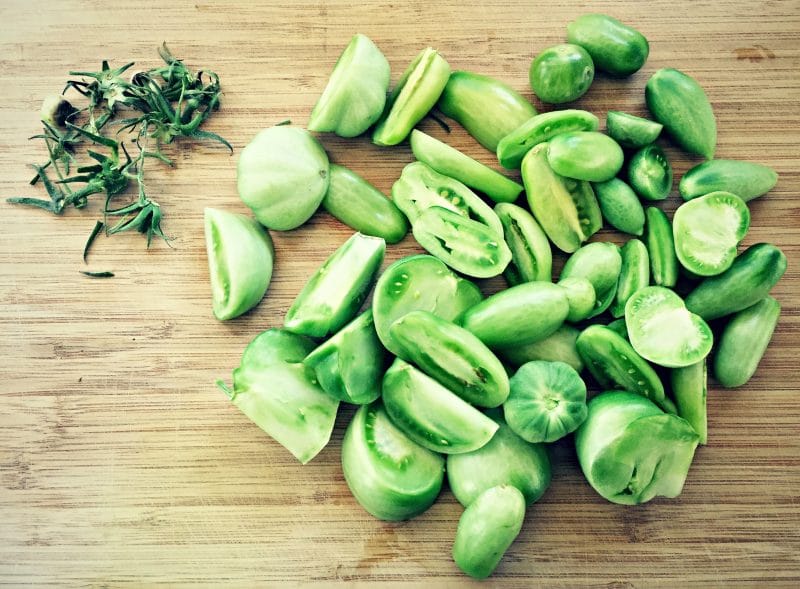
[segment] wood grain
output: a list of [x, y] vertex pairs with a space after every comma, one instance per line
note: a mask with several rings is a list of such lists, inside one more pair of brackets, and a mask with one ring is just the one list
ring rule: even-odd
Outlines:
[[[470, 584], [450, 560], [450, 548], [460, 509], [448, 490], [430, 511], [410, 523], [388, 524], [371, 519], [352, 499], [339, 469], [339, 446], [351, 409], [341, 413], [331, 444], [305, 468], [238, 413], [212, 383], [237, 365], [242, 348], [261, 330], [277, 325], [306, 278], [351, 231], [322, 212], [296, 232], [274, 234], [277, 262], [268, 296], [250, 315], [222, 324], [212, 318], [202, 227], [204, 206], [246, 212], [235, 193], [235, 156], [214, 145], [179, 143], [169, 148], [176, 168], [152, 166], [148, 189], [165, 210], [164, 229], [175, 238], [171, 249], [158, 242], [148, 251], [137, 234], [97, 240], [89, 268], [116, 272], [114, 279], [93, 280], [80, 275], [82, 245], [97, 216], [97, 205], [59, 217], [0, 203], [0, 552], [0, 583], [18, 586], [301, 585], [305, 584], [462, 586]], [[643, 70], [625, 81], [599, 77], [578, 105], [601, 115], [613, 108], [645, 115], [643, 88], [648, 76], [661, 66], [677, 67], [698, 78], [713, 103], [719, 125], [718, 157], [746, 159], [770, 165], [780, 173], [779, 185], [766, 197], [751, 203], [752, 227], [744, 245], [771, 240], [789, 257], [789, 270], [773, 292], [784, 308], [775, 337], [754, 379], [742, 389], [728, 391], [713, 385], [709, 393], [710, 445], [699, 449], [682, 496], [633, 508], [606, 504], [584, 482], [568, 442], [554, 446], [554, 483], [543, 499], [528, 512], [524, 529], [492, 579], [496, 586], [796, 586], [800, 580], [800, 389], [798, 385], [800, 277], [800, 161], [800, 3], [793, 1], [647, 2], [363, 2], [101, 2], [6, 0], [0, 6], [0, 196], [34, 193], [27, 164], [44, 160], [41, 144], [24, 140], [38, 131], [38, 109], [44, 94], [61, 91], [69, 69], [93, 69], [104, 59], [156, 66], [156, 48], [163, 40], [192, 67], [208, 67], [220, 73], [225, 91], [223, 108], [206, 127], [230, 139], [238, 152], [259, 129], [288, 118], [303, 126], [338, 55], [355, 31], [369, 35], [387, 55], [395, 81], [412, 57], [425, 45], [437, 46], [453, 66], [500, 77], [530, 97], [526, 71], [535, 52], [564, 39], [567, 22], [586, 10], [608, 12], [639, 28], [651, 42], [651, 57]], [[350, 166], [387, 193], [411, 155], [407, 146], [380, 150], [364, 138], [345, 140], [324, 136], [332, 160]], [[456, 126], [447, 141], [492, 165], [493, 158]], [[668, 146], [677, 177], [697, 161]], [[411, 237], [389, 251], [386, 263], [418, 250]], [[443, 137], [436, 125], [426, 121], [423, 128]]]

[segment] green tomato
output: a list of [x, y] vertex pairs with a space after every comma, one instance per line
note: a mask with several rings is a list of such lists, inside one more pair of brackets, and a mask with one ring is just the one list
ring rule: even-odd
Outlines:
[[641, 356], [659, 365], [671, 368], [687, 366], [699, 362], [709, 354], [713, 343], [713, 336], [710, 328], [702, 318], [687, 309], [682, 299], [670, 289], [657, 286], [643, 288], [634, 293], [626, 304], [625, 317], [631, 344]]
[[519, 490], [510, 485], [501, 485], [486, 490], [472, 503], [466, 509], [460, 518], [452, 550], [453, 559], [460, 569], [473, 578], [484, 579], [491, 575], [499, 564], [508, 549], [520, 532], [525, 517], [525, 501]]
[[342, 137], [354, 137], [362, 134], [379, 119], [384, 109], [390, 78], [390, 66], [384, 55], [370, 39], [362, 34], [356, 34], [338, 59], [326, 87], [311, 113], [308, 130], [320, 132], [331, 131]]
[[448, 455], [446, 469], [449, 487], [458, 501], [466, 508], [472, 503], [486, 490], [497, 485], [510, 485], [520, 490], [529, 506], [540, 499], [550, 484], [552, 477], [551, 464], [546, 448], [543, 444], [533, 444], [524, 440], [512, 431], [503, 418], [500, 410], [487, 414], [499, 424], [499, 428], [489, 442], [479, 449], [466, 453]]
[[773, 188], [777, 182], [779, 176], [773, 169], [763, 165], [750, 162], [720, 159], [715, 159], [697, 165], [686, 172], [679, 183], [679, 190], [683, 199], [687, 201], [712, 192], [721, 191], [733, 193], [746, 202], [763, 195]]
[[505, 401], [509, 393], [508, 377], [503, 366], [494, 354], [478, 338], [468, 331], [427, 311], [412, 311], [393, 323], [389, 331], [392, 338], [400, 347], [399, 357], [415, 365], [428, 375], [471, 404], [484, 407], [497, 407]]
[[653, 201], [666, 199], [671, 191], [673, 182], [673, 170], [663, 150], [655, 144], [651, 144], [637, 151], [632, 157], [628, 166], [628, 181], [639, 196], [646, 200]]
[[573, 277], [586, 278], [594, 288], [596, 299], [593, 311], [589, 314], [589, 318], [597, 316], [609, 308], [613, 301], [616, 293], [618, 280], [621, 270], [622, 261], [619, 248], [611, 242], [594, 242], [581, 247], [568, 258], [561, 272], [560, 280]]
[[676, 253], [672, 226], [665, 212], [655, 207], [648, 207], [645, 211], [647, 233], [646, 240], [651, 270], [652, 279], [655, 284], [672, 288], [677, 284], [678, 274], [678, 261]]
[[383, 238], [387, 243], [396, 243], [402, 240], [408, 232], [408, 224], [405, 216], [390, 199], [356, 173], [342, 166], [330, 164], [330, 182], [328, 190], [322, 202], [322, 207], [333, 216], [355, 230], [367, 235]]
[[557, 104], [573, 101], [584, 95], [588, 90], [594, 78], [594, 64], [588, 52], [582, 47], [572, 44], [561, 44], [547, 48], [532, 61], [529, 72], [529, 81], [534, 92], [543, 102]]
[[603, 216], [610, 225], [622, 232], [639, 236], [643, 235], [645, 220], [644, 209], [637, 195], [627, 183], [617, 177], [607, 181], [593, 184], [593, 188]]
[[567, 25], [567, 37], [569, 42], [583, 47], [590, 55], [597, 69], [612, 75], [623, 77], [630, 75], [641, 69], [649, 56], [649, 45], [646, 39], [640, 32], [612, 17], [604, 14], [584, 14]]
[[514, 367], [518, 367], [530, 361], [538, 360], [563, 362], [574, 368], [576, 372], [580, 373], [584, 367], [583, 361], [577, 350], [576, 341], [581, 331], [570, 325], [564, 324], [546, 338], [531, 343], [509, 347], [495, 348], [495, 351], [501, 359]]
[[631, 505], [644, 503], [658, 496], [673, 498], [681, 493], [698, 441], [698, 436], [689, 423], [678, 416], [664, 413], [654, 404], [642, 396], [625, 391], [603, 392], [588, 403], [588, 417], [574, 435], [579, 463], [588, 482], [601, 496], [613, 503]]
[[[627, 324], [626, 326], [624, 316], [614, 320], [607, 324], [605, 327], [612, 331], [621, 337], [628, 342]], [[608, 388], [614, 388], [612, 387], [605, 387]]]
[[256, 222], [245, 216], [226, 212], [218, 209], [206, 208], [204, 212], [204, 228], [212, 295], [212, 306], [215, 317], [220, 320], [228, 320], [243, 314], [257, 305], [263, 297], [270, 283], [273, 269], [273, 244], [268, 232]]
[[593, 285], [587, 278], [581, 277], [568, 277], [559, 281], [558, 285], [565, 289], [566, 294], [569, 306], [569, 312], [565, 320], [574, 323], [585, 320], [591, 316], [595, 308], [596, 302], [596, 294]]
[[697, 276], [710, 276], [719, 274], [729, 268], [737, 255], [737, 247], [746, 234], [749, 227], [750, 215], [747, 205], [736, 195], [726, 192], [715, 192], [686, 202], [675, 211], [672, 225], [676, 255], [682, 266]]
[[444, 477], [444, 461], [443, 457], [415, 443], [392, 423], [380, 399], [371, 404], [360, 407], [347, 428], [342, 443], [342, 467], [345, 479], [353, 495], [367, 512], [379, 519], [390, 521], [407, 520], [424, 512], [433, 504], [440, 492]]
[[463, 71], [455, 71], [451, 75], [437, 105], [442, 113], [460, 123], [479, 143], [492, 152], [496, 151], [499, 141], [509, 133], [537, 114], [535, 108], [520, 94], [505, 83], [491, 77]]
[[447, 83], [450, 75], [450, 67], [446, 60], [435, 50], [429, 47], [418, 54], [406, 70], [388, 99], [384, 114], [373, 131], [372, 140], [376, 145], [387, 146], [396, 145], [403, 141], [415, 126], [431, 109], [435, 105]]
[[385, 241], [381, 238], [365, 236], [359, 233], [355, 233], [327, 259], [308, 281], [288, 310], [284, 322], [284, 327], [291, 332], [318, 338], [322, 338], [334, 333], [354, 318], [365, 299], [383, 259], [385, 248]]
[[397, 358], [384, 376], [382, 391], [383, 402], [393, 423], [417, 443], [433, 451], [449, 454], [473, 451], [485, 445], [498, 429], [498, 424], [433, 379], [404, 361]]
[[497, 147], [497, 157], [502, 166], [508, 169], [519, 169], [526, 153], [537, 144], [547, 142], [556, 136], [563, 133], [582, 131], [596, 131], [599, 127], [599, 120], [595, 115], [585, 110], [565, 109], [535, 115], [500, 140]]
[[614, 178], [621, 168], [624, 161], [624, 155], [622, 149], [611, 137], [595, 131], [577, 131], [557, 135], [549, 143], [547, 154], [548, 162], [553, 170], [560, 175], [579, 180], [585, 180], [595, 182], [603, 182]]
[[445, 264], [435, 257], [427, 255], [416, 255], [400, 259], [393, 263], [381, 274], [375, 286], [372, 307], [377, 334], [385, 348], [397, 356], [402, 350], [390, 335], [390, 328], [393, 323], [411, 311], [420, 310], [428, 311], [448, 321], [456, 321], [469, 308], [481, 301], [482, 297], [480, 290], [472, 283], [454, 274]]
[[552, 273], [552, 252], [547, 236], [530, 213], [521, 207], [510, 203], [500, 203], [495, 206], [494, 210], [501, 222], [505, 241], [511, 253], [511, 261], [507, 267], [504, 274], [509, 283], [513, 285], [533, 281], [550, 281]]
[[677, 414], [691, 424], [699, 437], [699, 444], [703, 445], [707, 444], [707, 375], [706, 360], [685, 367], [675, 368], [670, 371], [671, 387], [676, 404]]
[[620, 252], [622, 263], [614, 302], [610, 308], [612, 316], [616, 318], [624, 317], [625, 312], [625, 306], [629, 298], [640, 289], [649, 285], [650, 277], [649, 256], [647, 248], [643, 242], [637, 239], [631, 239], [622, 246]]
[[411, 132], [410, 143], [412, 151], [417, 160], [423, 162], [439, 173], [459, 181], [468, 186], [485, 194], [496, 202], [514, 202], [522, 191], [524, 186], [516, 182], [450, 146], [416, 129]]
[[263, 130], [241, 151], [237, 168], [237, 185], [240, 198], [253, 212], [257, 220], [268, 228], [276, 230], [288, 230], [296, 228], [306, 222], [318, 208], [327, 191], [329, 183], [329, 162], [327, 154], [319, 141], [304, 129], [285, 125], [280, 125]]
[[554, 442], [571, 433], [585, 420], [587, 414], [586, 397], [586, 385], [575, 370], [567, 364], [560, 362], [532, 361], [523, 365], [510, 379], [511, 392], [503, 406], [505, 418], [512, 431], [525, 440], [532, 443], [549, 443]]
[[663, 128], [662, 124], [623, 112], [617, 111], [608, 111], [606, 121], [607, 133], [622, 146], [628, 148], [639, 148], [644, 147], [655, 142]]
[[675, 141], [685, 150], [690, 153], [700, 155], [710, 160], [714, 157], [717, 135], [716, 122], [712, 107], [702, 87], [691, 77], [675, 69], [665, 68], [654, 73], [648, 81], [645, 88], [645, 97], [648, 108], [656, 120], [663, 125]]

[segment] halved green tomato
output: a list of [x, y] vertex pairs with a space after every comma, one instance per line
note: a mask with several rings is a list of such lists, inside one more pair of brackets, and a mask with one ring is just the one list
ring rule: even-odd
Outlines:
[[662, 149], [657, 144], [650, 144], [636, 152], [632, 157], [628, 166], [628, 179], [629, 183], [640, 197], [648, 201], [663, 200], [667, 198], [671, 190], [673, 182], [673, 172], [672, 167]]
[[504, 238], [511, 252], [511, 260], [504, 273], [505, 278], [512, 286], [523, 282], [536, 281], [550, 281], [552, 277], [552, 252], [550, 244], [545, 233], [530, 213], [521, 207], [511, 203], [500, 203], [495, 206], [494, 210], [500, 220], [504, 230]]
[[732, 193], [719, 191], [689, 201], [681, 205], [675, 212], [672, 226], [677, 257], [686, 269], [698, 276], [713, 276], [721, 273], [731, 266], [737, 254], [737, 247], [748, 231], [750, 219], [749, 209], [744, 201]]
[[672, 368], [687, 366], [702, 361], [709, 353], [713, 343], [713, 334], [707, 323], [699, 316], [689, 311], [680, 297], [668, 288], [654, 286], [641, 289], [632, 295], [626, 305], [625, 319], [632, 346], [643, 357], [661, 366]]

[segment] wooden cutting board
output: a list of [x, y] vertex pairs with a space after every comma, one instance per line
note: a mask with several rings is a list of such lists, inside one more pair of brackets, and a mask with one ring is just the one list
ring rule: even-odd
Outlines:
[[[134, 59], [143, 69], [158, 65], [156, 49], [163, 41], [190, 66], [218, 71], [225, 89], [222, 108], [205, 127], [231, 140], [234, 156], [215, 144], [179, 142], [167, 149], [176, 167], [151, 164], [147, 173], [149, 194], [162, 205], [171, 248], [158, 241], [148, 250], [139, 234], [98, 239], [85, 267], [81, 259], [82, 246], [98, 215], [99, 202], [56, 218], [44, 212], [0, 204], [0, 584], [106, 586], [319, 584], [461, 586], [469, 583], [450, 559], [451, 544], [461, 509], [448, 490], [423, 517], [393, 525], [370, 518], [350, 496], [339, 466], [340, 441], [352, 409], [342, 410], [330, 446], [304, 467], [239, 413], [214, 385], [215, 378], [228, 378], [246, 344], [263, 329], [281, 325], [283, 314], [309, 275], [352, 231], [322, 212], [297, 231], [273, 234], [277, 253], [274, 279], [265, 300], [249, 315], [223, 324], [212, 318], [202, 224], [204, 206], [247, 212], [235, 193], [235, 163], [240, 150], [258, 130], [287, 119], [304, 126], [338, 55], [355, 32], [367, 33], [388, 56], [394, 82], [416, 53], [430, 44], [440, 50], [453, 67], [497, 76], [532, 99], [526, 75], [534, 54], [565, 39], [565, 24], [586, 10], [607, 12], [640, 29], [650, 41], [651, 57], [643, 70], [627, 80], [600, 77], [577, 105], [603, 117], [610, 108], [644, 115], [643, 86], [658, 67], [676, 67], [698, 78], [713, 103], [719, 125], [718, 157], [752, 160], [775, 167], [781, 179], [770, 195], [751, 203], [752, 226], [744, 245], [771, 240], [789, 256], [789, 270], [773, 292], [784, 308], [779, 327], [755, 378], [740, 390], [724, 390], [712, 383], [709, 393], [709, 445], [698, 450], [682, 496], [637, 507], [614, 506], [599, 498], [582, 479], [569, 441], [554, 446], [554, 482], [544, 498], [529, 510], [523, 530], [492, 579], [497, 586], [688, 586], [794, 585], [800, 581], [800, 389], [798, 385], [800, 277], [800, 160], [800, 3], [771, 1], [562, 3], [528, 2], [226, 2], [45, 2], [4, 0], [0, 6], [0, 196], [44, 194], [40, 187], [28, 187], [29, 164], [45, 160], [41, 144], [25, 140], [39, 131], [38, 110], [44, 95], [62, 90], [68, 71], [98, 69], [103, 58], [119, 65]], [[411, 157], [409, 147], [377, 148], [366, 138], [347, 140], [324, 136], [332, 161], [352, 167], [386, 193]], [[496, 161], [455, 124], [450, 135], [428, 120], [422, 127], [488, 164]], [[678, 179], [695, 161], [665, 142]], [[386, 263], [420, 250], [411, 236], [388, 251]], [[84, 268], [114, 271], [114, 279], [89, 279], [78, 273]], [[675, 192], [666, 207], [672, 211], [679, 200]], [[481, 284], [490, 293], [500, 282]]]

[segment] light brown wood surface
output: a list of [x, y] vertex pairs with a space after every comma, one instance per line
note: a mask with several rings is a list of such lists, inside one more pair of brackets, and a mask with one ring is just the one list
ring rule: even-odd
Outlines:
[[[447, 490], [425, 515], [407, 523], [387, 524], [368, 516], [349, 494], [338, 463], [341, 437], [352, 410], [342, 409], [330, 446], [304, 467], [239, 413], [213, 383], [229, 376], [246, 344], [263, 329], [280, 325], [285, 311], [309, 275], [352, 231], [322, 212], [296, 232], [274, 233], [277, 267], [267, 296], [251, 314], [223, 324], [213, 319], [201, 217], [207, 205], [246, 213], [235, 191], [235, 163], [240, 150], [258, 130], [286, 119], [303, 126], [340, 52], [355, 32], [368, 34], [389, 58], [394, 83], [409, 61], [426, 45], [437, 47], [453, 66], [499, 77], [531, 98], [527, 75], [531, 58], [541, 49], [564, 40], [566, 23], [586, 10], [609, 12], [641, 30], [650, 41], [651, 55], [643, 70], [625, 81], [600, 76], [578, 105], [603, 117], [610, 108], [646, 115], [642, 92], [648, 76], [660, 67], [674, 66], [698, 78], [714, 105], [719, 127], [718, 157], [752, 160], [775, 167], [781, 179], [770, 195], [751, 203], [752, 226], [744, 245], [771, 240], [787, 253], [790, 269], [772, 293], [784, 306], [778, 329], [755, 377], [741, 390], [723, 390], [713, 382], [709, 394], [709, 445], [698, 450], [682, 496], [637, 507], [614, 506], [599, 498], [583, 479], [568, 441], [554, 447], [554, 482], [543, 499], [529, 510], [523, 530], [491, 580], [496, 586], [705, 586], [794, 585], [800, 581], [800, 319], [800, 170], [800, 5], [797, 1], [561, 3], [529, 2], [226, 2], [48, 2], [5, 0], [0, 4], [0, 196], [44, 194], [39, 187], [29, 187], [30, 164], [44, 160], [42, 145], [25, 139], [39, 131], [38, 112], [42, 97], [62, 89], [69, 69], [96, 69], [104, 58], [118, 65], [134, 59], [144, 69], [158, 64], [156, 48], [163, 40], [190, 66], [218, 71], [224, 88], [222, 108], [206, 125], [235, 144], [233, 157], [216, 145], [179, 142], [167, 149], [177, 167], [150, 165], [148, 189], [165, 211], [164, 230], [175, 238], [171, 248], [158, 241], [148, 251], [138, 234], [97, 239], [88, 268], [115, 271], [115, 279], [90, 279], [80, 275], [82, 246], [98, 215], [99, 202], [61, 217], [0, 202], [0, 584], [91, 586], [342, 584], [468, 585], [449, 555], [461, 508]], [[411, 155], [407, 146], [376, 148], [365, 138], [322, 137], [333, 161], [350, 166], [387, 193]], [[495, 160], [455, 124], [447, 141], [488, 163]], [[663, 141], [678, 177], [696, 161]], [[386, 263], [420, 250], [411, 237], [388, 250]], [[445, 138], [439, 126], [427, 120], [423, 128]], [[666, 209], [678, 204], [675, 191]]]

